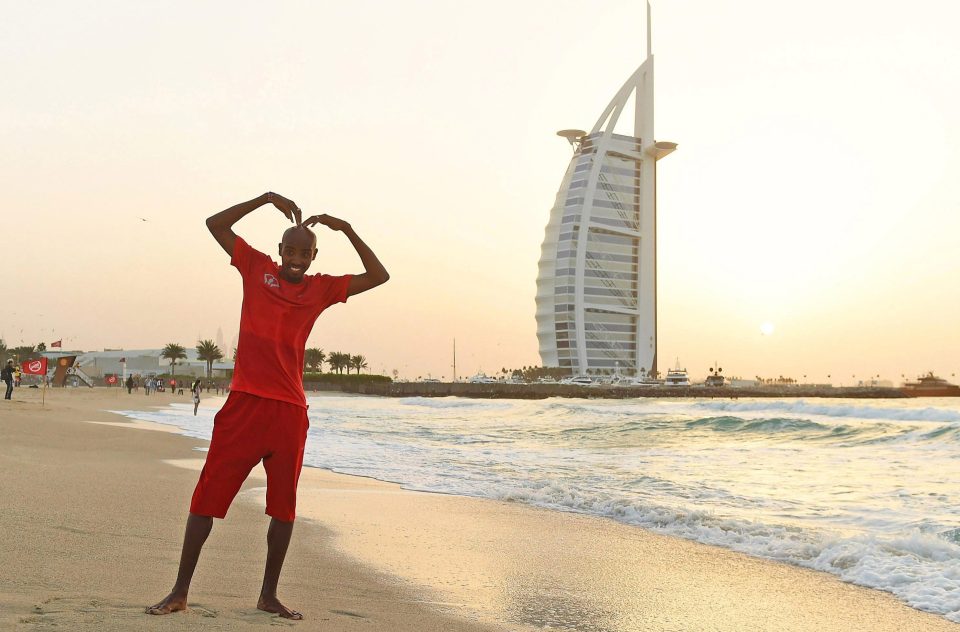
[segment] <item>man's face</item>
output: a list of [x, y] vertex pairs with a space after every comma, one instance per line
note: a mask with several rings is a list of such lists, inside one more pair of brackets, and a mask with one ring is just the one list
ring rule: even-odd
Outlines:
[[317, 253], [315, 235], [306, 228], [298, 227], [291, 227], [284, 233], [282, 241], [279, 245], [279, 255], [281, 259], [280, 274], [283, 279], [289, 282], [298, 283], [302, 281], [304, 275]]

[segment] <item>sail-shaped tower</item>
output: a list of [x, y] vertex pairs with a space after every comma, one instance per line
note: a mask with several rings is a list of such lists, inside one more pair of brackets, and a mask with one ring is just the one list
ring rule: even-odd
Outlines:
[[[575, 151], [564, 176], [545, 231], [537, 280], [536, 315], [540, 357], [544, 366], [569, 368], [574, 376], [598, 370], [618, 370], [626, 374], [647, 374], [657, 371], [656, 202], [656, 162], [676, 149], [676, 143], [654, 141], [654, 61], [652, 53], [650, 7], [647, 3], [647, 57], [621, 87], [589, 132], [568, 129], [557, 133], [569, 140]], [[613, 133], [632, 96], [633, 100], [633, 135]]]

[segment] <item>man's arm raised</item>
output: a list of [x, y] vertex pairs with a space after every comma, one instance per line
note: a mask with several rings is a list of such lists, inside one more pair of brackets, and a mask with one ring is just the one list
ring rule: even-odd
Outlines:
[[345, 221], [328, 215], [321, 215], [313, 216], [304, 221], [302, 226], [309, 227], [316, 224], [322, 224], [333, 230], [343, 232], [351, 242], [360, 258], [365, 270], [363, 274], [352, 276], [347, 291], [347, 296], [358, 294], [378, 286], [389, 280], [390, 276], [382, 264], [373, 252], [359, 237], [353, 230], [351, 225]]
[[272, 204], [278, 209], [290, 220], [298, 225], [301, 221], [301, 211], [294, 202], [276, 193], [268, 192], [248, 201], [233, 206], [207, 218], [206, 224], [211, 233], [227, 254], [233, 256], [234, 243], [237, 237], [232, 228], [235, 223], [251, 212], [266, 204]]

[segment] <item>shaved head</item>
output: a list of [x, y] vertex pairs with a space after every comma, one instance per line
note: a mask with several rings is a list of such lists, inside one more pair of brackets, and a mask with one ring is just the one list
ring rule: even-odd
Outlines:
[[298, 247], [305, 247], [310, 249], [314, 249], [316, 245], [316, 234], [308, 228], [303, 226], [292, 226], [283, 233], [281, 244], [289, 244]]

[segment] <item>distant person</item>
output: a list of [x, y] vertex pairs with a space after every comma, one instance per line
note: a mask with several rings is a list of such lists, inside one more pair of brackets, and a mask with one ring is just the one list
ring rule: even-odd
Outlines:
[[178, 380], [178, 389], [177, 394], [179, 395], [183, 395], [183, 380]]
[[[233, 391], [215, 418], [211, 444], [191, 502], [176, 582], [170, 594], [146, 611], [152, 614], [165, 614], [186, 609], [190, 583], [204, 543], [212, 529], [214, 516], [222, 519], [251, 469], [262, 460], [267, 476], [267, 514], [271, 516], [265, 572], [257, 608], [290, 619], [300, 620], [304, 616], [281, 603], [277, 596], [277, 585], [295, 521], [296, 492], [309, 423], [302, 380], [306, 340], [318, 316], [328, 307], [386, 282], [390, 278], [382, 264], [347, 222], [327, 215], [314, 216], [301, 223], [301, 211], [291, 200], [269, 192], [253, 200], [233, 206], [207, 219], [207, 227], [241, 274], [243, 286], [239, 343], [244, 352], [235, 366]], [[332, 276], [305, 274], [317, 254], [316, 237], [309, 228], [317, 223], [345, 234], [361, 259], [365, 272], [358, 275]], [[265, 204], [272, 204], [296, 225], [285, 230], [278, 248], [280, 265], [236, 235], [231, 227], [242, 218]]]
[[128, 376], [125, 382], [125, 384], [128, 390], [128, 394], [132, 394], [132, 392], [134, 385], [134, 381], [132, 376]]
[[194, 382], [191, 388], [194, 406], [194, 416], [196, 416], [198, 408], [200, 401], [200, 395], [202, 388], [201, 381], [198, 377]]
[[175, 379], [171, 379], [169, 382], [170, 389], [171, 391], [171, 395], [175, 395], [176, 393], [176, 387], [177, 383]]
[[0, 371], [0, 378], [5, 384], [5, 394], [4, 399], [11, 400], [12, 398], [15, 371], [14, 370], [14, 364], [13, 360], [8, 360], [5, 366]]
[[22, 374], [21, 370], [19, 366], [15, 366], [14, 369], [15, 374], [14, 379], [15, 386], [19, 388], [21, 385], [22, 378]]

